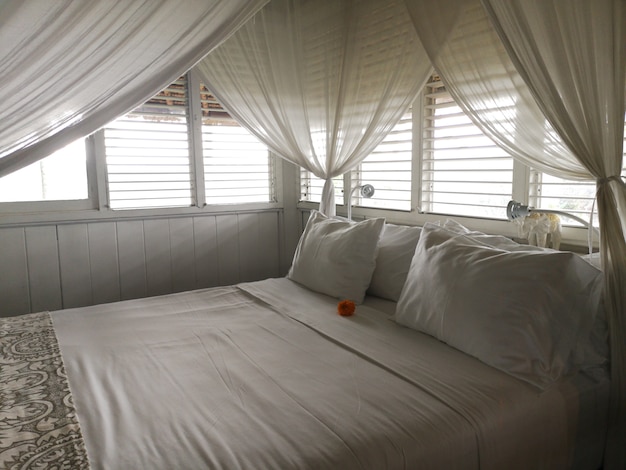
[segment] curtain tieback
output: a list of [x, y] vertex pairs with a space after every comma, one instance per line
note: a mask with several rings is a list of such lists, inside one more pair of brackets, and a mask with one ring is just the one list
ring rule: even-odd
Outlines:
[[[620, 182], [622, 186], [626, 186], [623, 179], [624, 177], [617, 175], [601, 178], [596, 179], [597, 188], [599, 191], [599, 187], [612, 181]], [[590, 219], [589, 223], [590, 227], [593, 226], [593, 216], [595, 212], [595, 207], [597, 199], [597, 190], [596, 192], [596, 196], [594, 197], [590, 214]], [[589, 253], [592, 254], [592, 243], [593, 231], [589, 229], [588, 234], [588, 243]]]
[[616, 175], [615, 175], [603, 178], [597, 178], [596, 182], [598, 186], [603, 185], [612, 181], [616, 181], [622, 184], [623, 185], [625, 185], [624, 181], [622, 176]]

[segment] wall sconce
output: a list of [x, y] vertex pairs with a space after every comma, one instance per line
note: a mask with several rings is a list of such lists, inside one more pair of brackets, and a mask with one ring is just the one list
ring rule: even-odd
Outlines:
[[361, 197], [370, 198], [374, 195], [375, 189], [373, 185], [369, 184], [362, 185], [357, 186], [352, 189], [349, 196], [349, 201], [347, 212], [347, 216], [348, 220], [353, 220], [351, 219], [352, 207], [352, 198], [354, 194], [359, 189]]

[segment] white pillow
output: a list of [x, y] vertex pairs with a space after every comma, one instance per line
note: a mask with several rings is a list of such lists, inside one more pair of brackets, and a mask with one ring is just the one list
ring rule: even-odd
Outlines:
[[434, 336], [454, 347], [512, 375], [543, 388], [562, 376], [577, 371], [573, 359], [575, 347], [580, 338], [588, 337], [593, 321], [593, 315], [599, 303], [598, 272], [573, 253], [548, 250], [534, 251], [510, 251], [491, 246], [469, 236], [427, 223], [423, 228], [411, 265], [407, 280], [400, 297], [394, 318], [398, 323]]
[[327, 217], [316, 211], [312, 211], [295, 253], [292, 265], [286, 277], [314, 291], [341, 299], [348, 299], [362, 304], [374, 270], [379, 238], [384, 225], [384, 218], [370, 219], [357, 223]]
[[389, 224], [385, 224], [378, 246], [378, 254], [376, 260], [376, 265], [368, 291], [368, 294], [397, 302], [407, 277], [412, 258], [421, 232], [421, 228]]
[[[590, 315], [593, 323], [589, 335], [582, 334], [576, 344], [572, 359], [574, 366], [584, 371], [589, 375], [596, 377], [603, 377], [607, 373], [609, 352], [608, 341], [608, 331], [603, 307], [601, 303], [602, 280], [599, 272], [585, 269], [585, 276], [596, 280], [596, 291], [590, 294], [594, 302], [598, 302], [597, 309], [591, 308], [590, 312], [585, 312], [585, 320], [589, 321]], [[520, 244], [507, 237], [499, 235], [485, 234], [481, 232], [470, 230], [454, 220], [448, 219], [442, 226], [447, 229], [458, 234], [463, 234], [478, 242], [508, 251], [553, 251], [552, 249]], [[588, 256], [581, 256], [585, 261], [590, 262]], [[591, 263], [594, 267], [600, 269], [599, 265]], [[574, 260], [575, 265], [581, 264]]]
[[467, 228], [453, 219], [448, 219], [444, 222], [443, 226], [446, 230], [467, 236], [483, 244], [510, 251], [545, 251], [545, 248], [528, 245], [522, 245], [507, 237], [500, 235], [486, 234], [478, 231], [474, 231]]

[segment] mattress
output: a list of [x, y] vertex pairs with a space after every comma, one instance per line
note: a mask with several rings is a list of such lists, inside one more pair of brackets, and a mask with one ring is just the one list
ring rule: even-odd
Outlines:
[[284, 278], [61, 311], [50, 313], [91, 469], [131, 468], [178, 469], [218, 468], [231, 469], [266, 468], [457, 469], [597, 468], [601, 465], [609, 381], [578, 375], [541, 391], [421, 333], [395, 324], [390, 318], [395, 303], [369, 297], [350, 318], [337, 315], [337, 300], [311, 291]]

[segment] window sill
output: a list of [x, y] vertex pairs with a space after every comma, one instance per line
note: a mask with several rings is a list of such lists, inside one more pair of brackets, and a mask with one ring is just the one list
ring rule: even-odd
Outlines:
[[73, 210], [68, 208], [64, 210], [10, 212], [0, 213], [0, 227], [37, 225], [67, 223], [126, 220], [131, 219], [140, 219], [199, 216], [213, 214], [228, 214], [246, 212], [274, 211], [283, 209], [283, 204], [275, 202], [276, 203], [258, 203], [195, 207], [140, 209], [118, 210], [105, 209]]

